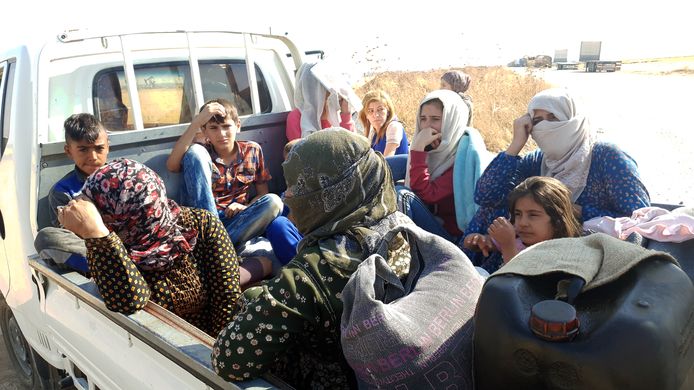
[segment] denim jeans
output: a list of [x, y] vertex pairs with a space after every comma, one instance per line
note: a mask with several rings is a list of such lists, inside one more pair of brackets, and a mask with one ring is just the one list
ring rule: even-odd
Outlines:
[[180, 193], [181, 204], [185, 206], [206, 209], [217, 215], [217, 210], [212, 191], [212, 162], [211, 157], [207, 150], [201, 145], [197, 144], [192, 144], [183, 156], [182, 163], [182, 174], [183, 178]]
[[297, 246], [303, 237], [298, 230], [290, 220], [284, 216], [279, 216], [270, 223], [265, 232], [265, 236], [270, 242], [274, 253], [279, 262], [283, 265], [285, 265], [295, 257], [297, 252]]
[[390, 156], [385, 158], [391, 170], [392, 175], [394, 183], [396, 183], [401, 180], [404, 180], [405, 178], [407, 166], [408, 156], [406, 153], [401, 155], [396, 155]]
[[[235, 247], [240, 250], [245, 242], [263, 234], [268, 226], [282, 211], [285, 205], [276, 194], [267, 194], [261, 197], [251, 204], [244, 210], [233, 217], [227, 218], [222, 211], [217, 210], [212, 190], [212, 160], [207, 150], [202, 145], [192, 144], [184, 156], [182, 161], [183, 175], [183, 184], [181, 190], [181, 204], [186, 206], [206, 209], [219, 216]], [[268, 237], [279, 259], [290, 256], [287, 262], [293, 258], [296, 252], [295, 246], [302, 237], [292, 223], [287, 220], [273, 225], [272, 232]]]
[[230, 218], [226, 217], [223, 210], [217, 212], [229, 235], [230, 239], [237, 248], [247, 241], [263, 234], [270, 223], [279, 216], [283, 208], [283, 204], [279, 197], [275, 194], [266, 194], [261, 197], [251, 204], [244, 210]]
[[449, 241], [454, 242], [457, 238], [447, 232], [440, 221], [437, 218], [429, 209], [427, 205], [420, 199], [408, 188], [397, 184], [396, 189], [398, 207], [400, 211], [410, 217], [417, 226], [431, 233], [441, 236]]

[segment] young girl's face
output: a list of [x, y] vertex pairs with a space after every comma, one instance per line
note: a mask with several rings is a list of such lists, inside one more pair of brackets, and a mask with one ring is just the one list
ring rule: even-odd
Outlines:
[[528, 246], [547, 240], [552, 239], [554, 235], [554, 229], [550, 217], [542, 206], [535, 201], [531, 196], [525, 196], [517, 200], [514, 207], [514, 226], [519, 237], [524, 244]]
[[380, 129], [384, 125], [388, 112], [387, 107], [381, 102], [377, 101], [373, 101], [368, 104], [366, 110], [367, 118], [370, 124], [376, 129]]

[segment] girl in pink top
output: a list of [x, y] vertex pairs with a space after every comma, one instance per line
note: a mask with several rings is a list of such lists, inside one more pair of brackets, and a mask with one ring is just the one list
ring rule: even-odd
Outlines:
[[330, 127], [340, 127], [355, 132], [355, 125], [350, 112], [361, 109], [361, 102], [348, 84], [339, 77], [335, 77], [336, 72], [323, 63], [305, 63], [297, 70], [294, 101], [296, 108], [288, 114], [286, 126], [286, 135], [288, 141], [306, 136], [316, 131]]

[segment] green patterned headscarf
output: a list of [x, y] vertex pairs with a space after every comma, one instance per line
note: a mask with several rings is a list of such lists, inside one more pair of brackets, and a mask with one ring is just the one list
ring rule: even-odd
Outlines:
[[396, 211], [396, 200], [392, 177], [384, 157], [371, 149], [367, 139], [351, 132], [333, 128], [314, 133], [293, 146], [283, 167], [287, 187], [285, 202], [289, 207], [297, 227], [305, 237], [299, 245], [298, 252], [310, 245], [318, 245], [324, 258], [340, 268], [351, 270], [363, 259], [363, 252], [371, 250], [380, 236], [380, 221]]

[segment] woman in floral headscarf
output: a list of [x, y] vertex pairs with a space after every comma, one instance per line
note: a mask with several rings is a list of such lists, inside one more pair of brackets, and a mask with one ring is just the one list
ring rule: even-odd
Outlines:
[[[297, 256], [284, 268], [276, 279], [246, 291], [247, 306], [219, 335], [213, 350], [212, 362], [218, 374], [228, 380], [245, 380], [271, 371], [297, 388], [346, 388], [354, 384], [354, 374], [345, 361], [340, 347], [341, 295], [343, 288], [360, 263], [373, 253], [391, 228], [412, 223], [407, 217], [396, 211], [396, 200], [391, 175], [383, 156], [373, 151], [365, 137], [341, 130], [314, 133], [293, 146], [283, 167], [287, 183], [286, 202], [304, 239], [299, 243]], [[387, 261], [396, 274], [402, 277], [408, 273], [410, 260], [409, 247], [403, 237], [390, 242]]]
[[82, 192], [84, 199], [73, 200], [58, 213], [62, 225], [86, 240], [88, 266], [108, 309], [126, 314], [140, 310], [150, 300], [175, 313], [209, 334], [216, 335], [222, 327], [230, 321], [237, 308], [236, 303], [240, 296], [238, 261], [234, 249], [222, 224], [217, 217], [205, 210], [180, 207], [166, 196], [166, 191], [160, 177], [144, 165], [128, 159], [119, 159], [106, 164], [87, 179]]
[[[505, 152], [501, 152], [489, 165], [479, 180], [475, 192], [475, 202], [481, 206], [467, 228], [463, 245], [466, 250], [481, 251], [493, 245], [486, 237], [486, 230], [497, 216], [506, 216], [507, 198], [513, 188], [530, 176], [547, 176], [555, 178], [568, 187], [576, 211], [583, 221], [602, 216], [619, 217], [631, 215], [634, 210], [650, 205], [649, 193], [640, 178], [636, 162], [616, 145], [597, 141], [588, 119], [577, 107], [573, 99], [565, 89], [555, 88], [542, 91], [534, 96], [529, 103], [528, 112], [514, 121], [512, 142]], [[499, 263], [468, 252], [474, 263], [492, 272], [498, 268]], [[538, 145], [539, 149], [522, 157], [518, 155], [531, 136]]]
[[469, 94], [466, 93], [470, 87], [471, 81], [471, 77], [467, 74], [460, 70], [451, 70], [443, 74], [440, 81], [440, 88], [453, 91], [457, 93], [461, 97], [468, 107], [470, 114], [468, 118], [467, 126], [472, 126], [473, 110], [473, 106], [472, 99]]

